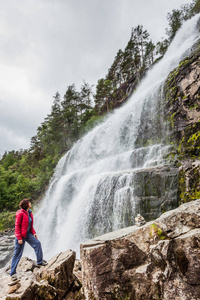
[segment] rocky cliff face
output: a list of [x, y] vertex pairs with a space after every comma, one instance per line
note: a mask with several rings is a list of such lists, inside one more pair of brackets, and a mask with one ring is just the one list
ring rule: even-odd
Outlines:
[[178, 202], [181, 203], [200, 198], [200, 43], [197, 43], [195, 51], [183, 61], [180, 63], [179, 67], [169, 74], [165, 84], [166, 105], [165, 110], [170, 124], [169, 133], [169, 141], [175, 146], [176, 152], [171, 154], [171, 157], [178, 159], [178, 164], [179, 168], [178, 175]]
[[199, 263], [200, 259], [200, 200], [182, 205], [177, 209], [165, 213], [159, 218], [140, 227], [134, 226], [104, 235], [86, 242], [81, 245], [81, 253], [83, 273], [83, 288], [85, 293], [86, 299], [102, 299], [100, 300], [119, 299], [139, 299], [185, 300], [200, 299], [200, 267]]
[[[164, 92], [160, 91], [161, 95], [159, 100], [154, 108], [154, 114], [150, 114], [151, 107], [146, 104], [142, 113], [138, 137], [135, 143], [136, 148], [145, 145], [160, 143], [171, 145], [171, 147], [164, 157], [163, 166], [154, 166], [153, 164], [147, 169], [138, 173], [139, 183], [142, 187], [142, 194], [136, 184], [135, 195], [138, 200], [139, 206], [139, 210], [148, 220], [158, 217], [163, 212], [176, 207], [180, 204], [186, 202], [200, 198], [200, 41], [194, 47], [190, 55], [180, 62], [179, 66], [170, 73], [164, 85]], [[169, 186], [162, 186], [161, 190], [162, 196], [159, 188], [165, 181]], [[154, 209], [155, 204], [158, 209], [156, 215]], [[157, 173], [157, 176], [152, 175]], [[169, 172], [166, 171], [168, 167]], [[155, 169], [159, 169], [159, 172]]]
[[4, 267], [7, 262], [11, 259], [13, 251], [14, 251], [14, 241], [15, 237], [12, 231], [11, 232], [7, 232], [1, 235], [0, 238], [0, 268]]

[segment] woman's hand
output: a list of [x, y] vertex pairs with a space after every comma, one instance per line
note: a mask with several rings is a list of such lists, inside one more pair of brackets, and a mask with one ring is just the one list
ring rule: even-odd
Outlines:
[[20, 244], [23, 244], [23, 240], [18, 240], [19, 245]]
[[38, 239], [37, 234], [34, 234], [34, 236], [37, 240]]

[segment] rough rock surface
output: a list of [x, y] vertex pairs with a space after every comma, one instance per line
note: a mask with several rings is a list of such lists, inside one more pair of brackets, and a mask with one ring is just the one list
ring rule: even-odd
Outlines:
[[17, 272], [18, 280], [12, 283], [11, 277], [9, 275], [10, 267], [5, 268], [1, 269], [0, 278], [0, 299], [10, 300], [13, 299], [18, 300], [23, 299], [21, 300], [59, 299], [75, 299], [75, 297], [80, 297], [76, 299], [81, 299], [81, 295], [79, 291], [81, 287], [80, 283], [76, 277], [73, 273], [73, 269], [75, 260], [75, 252], [69, 250], [65, 252], [62, 252], [55, 256], [49, 261], [47, 266], [43, 267], [38, 267], [34, 261], [25, 257], [21, 259], [19, 264], [17, 268]]
[[165, 213], [159, 218], [140, 227], [134, 226], [130, 227], [98, 237], [92, 240], [86, 242], [81, 245], [81, 250], [83, 285], [86, 299], [99, 299], [103, 300], [116, 299], [136, 299], [189, 300], [195, 300], [200, 299], [200, 199], [183, 205], [176, 209]]
[[75, 260], [75, 252], [72, 252], [72, 254], [70, 250], [67, 254], [66, 252], [62, 253], [62, 252], [55, 256], [50, 260], [49, 259], [48, 265], [41, 269], [36, 275], [37, 280], [39, 281], [44, 279], [48, 281], [48, 282], [51, 286], [55, 287], [59, 295], [59, 296], [61, 300], [66, 293], [66, 289], [69, 290], [71, 285], [74, 281], [73, 273], [73, 269]]
[[[174, 144], [176, 150], [175, 157], [179, 159], [178, 187], [178, 199], [179, 203], [183, 203], [189, 201], [200, 198], [200, 42], [198, 42], [195, 47], [195, 51], [180, 63], [178, 67], [170, 73], [166, 81], [165, 86], [166, 105], [165, 112], [170, 123], [169, 130], [169, 141]], [[171, 156], [175, 156], [173, 152]]]
[[16, 236], [12, 235], [5, 234], [0, 236], [0, 268], [4, 267], [9, 260], [11, 259], [13, 251], [14, 251], [14, 241], [15, 237]]
[[135, 211], [136, 214], [140, 212], [145, 219], [146, 220], [151, 220], [156, 218], [160, 216], [164, 212], [177, 207], [178, 206], [177, 199], [177, 181], [178, 169], [175, 167], [165, 166], [160, 166], [148, 168], [141, 169], [134, 172], [133, 186], [134, 186], [134, 197], [137, 203]]

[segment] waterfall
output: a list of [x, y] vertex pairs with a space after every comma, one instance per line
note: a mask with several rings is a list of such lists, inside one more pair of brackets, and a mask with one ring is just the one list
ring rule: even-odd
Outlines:
[[[161, 127], [156, 128], [155, 122], [152, 122], [156, 112], [156, 107], [160, 108], [163, 99], [162, 90], [167, 75], [179, 64], [180, 60], [188, 55], [192, 46], [198, 39], [199, 33], [197, 29], [198, 15], [186, 22], [178, 32], [165, 55], [148, 73], [132, 96], [124, 106], [116, 110], [105, 119], [103, 123], [97, 126], [76, 143], [73, 147], [59, 162], [45, 196], [35, 216], [35, 226], [45, 254], [45, 258], [49, 259], [53, 255], [60, 251], [71, 249], [79, 252], [79, 244], [85, 240], [104, 233], [128, 226], [133, 225], [137, 206], [137, 201], [135, 194], [134, 176], [139, 170], [164, 164], [163, 156], [170, 149], [170, 145], [163, 144], [161, 139], [158, 143], [151, 143], [137, 147], [136, 141], [140, 140], [140, 129], [141, 120], [145, 120], [146, 124], [155, 135], [165, 136], [166, 127], [161, 119]], [[146, 115], [145, 119], [141, 118], [146, 108]]]

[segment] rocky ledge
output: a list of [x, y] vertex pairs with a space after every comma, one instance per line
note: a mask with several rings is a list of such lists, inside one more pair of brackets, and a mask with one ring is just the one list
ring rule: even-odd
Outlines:
[[9, 272], [9, 267], [2, 269], [0, 276], [0, 299], [9, 300], [38, 300], [47, 299], [80, 300], [84, 299], [91, 300], [159, 300], [200, 300], [200, 200], [182, 204], [179, 208], [166, 212], [154, 221], [146, 223], [141, 216], [137, 216], [136, 225], [112, 232], [85, 242], [81, 246], [81, 252], [82, 274], [80, 261], [75, 261], [75, 252], [70, 250], [60, 253], [52, 258], [45, 267], [38, 267], [35, 262], [27, 258], [22, 258], [17, 268], [18, 280], [11, 283]]
[[11, 232], [7, 231], [9, 232], [4, 232], [4, 233], [0, 235], [0, 268], [4, 267], [6, 264], [11, 258], [13, 254], [14, 248], [14, 243], [15, 237], [12, 231]]
[[149, 299], [175, 300], [194, 300], [200, 299], [200, 199], [183, 205], [176, 209], [165, 213], [159, 218], [140, 227], [134, 226], [110, 233], [104, 235], [81, 244], [82, 273], [83, 279], [82, 283], [86, 299], [106, 300], [111, 299], [127, 299], [135, 300]]
[[62, 252], [55, 256], [49, 261], [47, 266], [43, 267], [38, 267], [35, 262], [30, 259], [23, 257], [20, 262], [17, 268], [17, 280], [13, 281], [9, 275], [10, 267], [1, 270], [0, 279], [0, 299], [9, 300], [26, 300], [55, 299], [59, 300], [60, 299], [66, 300], [75, 299], [83, 299], [81, 293], [80, 294], [81, 285], [77, 277], [73, 273], [74, 266], [75, 260], [75, 252], [68, 250], [67, 252]]

